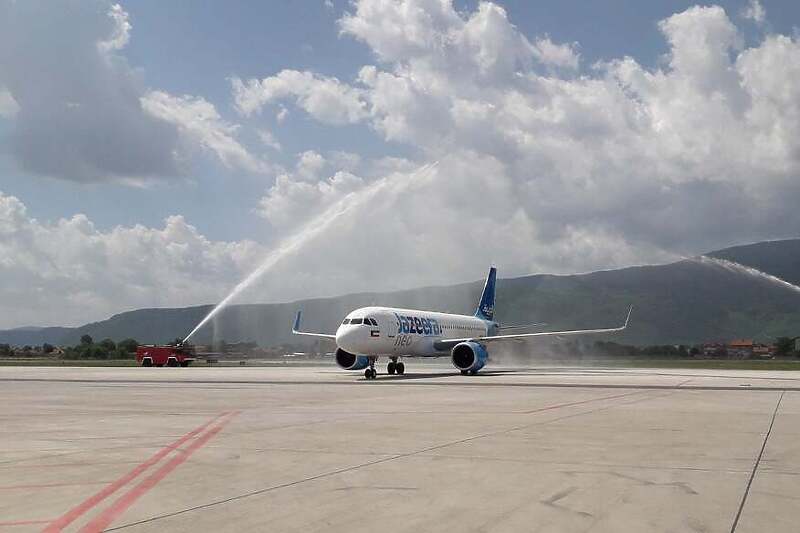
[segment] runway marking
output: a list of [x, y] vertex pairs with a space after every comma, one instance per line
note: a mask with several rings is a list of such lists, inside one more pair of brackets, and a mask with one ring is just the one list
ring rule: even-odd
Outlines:
[[140, 498], [154, 487], [165, 477], [185, 461], [195, 452], [202, 447], [212, 438], [220, 432], [223, 428], [239, 411], [225, 415], [218, 424], [197, 438], [186, 448], [182, 454], [176, 455], [152, 474], [119, 498], [109, 507], [80, 530], [80, 533], [93, 533], [103, 531]]
[[43, 533], [53, 533], [61, 531], [67, 526], [118, 490], [137, 477], [147, 469], [160, 461], [170, 453], [184, 443], [204, 430], [214, 422], [229, 413], [225, 412], [217, 415], [207, 422], [195, 429], [187, 433], [177, 440], [161, 449], [147, 460], [143, 462], [127, 473], [51, 522], [43, 531]]
[[[668, 390], [679, 389], [690, 391], [736, 391], [740, 392], [779, 391], [800, 392], [800, 386], [787, 386], [783, 385], [742, 387], [738, 385], [693, 385], [685, 386], [677, 385], [593, 383], [540, 383], [496, 382], [476, 382], [477, 378], [469, 381], [445, 382], [437, 381], [421, 382], [417, 381], [381, 379], [376, 381], [385, 385], [429, 387], [488, 387], [511, 388], [517, 387], [528, 388], [576, 388], [599, 389]], [[189, 388], [203, 388], [192, 386], [211, 384], [219, 385], [221, 383], [202, 380], [178, 380], [162, 381], [140, 380], [113, 380], [18, 378], [0, 378], [0, 382], [49, 382], [83, 384], [100, 383], [110, 383], [126, 385], [139, 385], [158, 384], [168, 386], [180, 385]], [[307, 385], [318, 386], [364, 386], [364, 381], [333, 381], [299, 380], [290, 381], [274, 380], [231, 380], [223, 383], [233, 385], [254, 385], [287, 386]], [[775, 381], [797, 381], [792, 378], [754, 378], [747, 379], [759, 379]], [[430, 376], [430, 380], [439, 377], [460, 377], [443, 373], [436, 376]], [[692, 378], [716, 377], [729, 379], [729, 376], [709, 376], [697, 375]]]
[[583, 400], [572, 402], [551, 405], [527, 411], [520, 412], [519, 414], [533, 414], [559, 408], [584, 404], [603, 400], [612, 399], [629, 396], [635, 394], [640, 394], [644, 391], [635, 391], [621, 394]]
[[775, 420], [785, 392], [781, 392], [775, 407], [770, 423], [759, 452], [746, 485], [744, 493], [730, 530], [731, 533], [735, 532], [750, 490], [753, 481], [761, 460], [774, 425]]
[[[574, 413], [548, 420], [534, 422], [505, 429], [467, 437], [414, 451], [382, 458], [351, 466], [345, 467], [296, 480], [255, 490], [241, 494], [172, 512], [159, 515], [107, 529], [106, 531], [115, 531], [167, 518], [232, 502], [278, 490], [295, 486], [376, 465], [400, 459], [417, 456], [423, 456], [429, 452], [438, 450], [488, 437], [509, 433], [537, 425], [550, 423], [591, 413], [621, 405], [626, 405], [669, 395], [675, 392], [671, 392], [650, 398], [638, 398], [627, 402], [601, 407], [580, 413]], [[651, 391], [638, 391], [638, 394], [644, 394]], [[596, 401], [607, 399], [606, 397], [598, 397]]]

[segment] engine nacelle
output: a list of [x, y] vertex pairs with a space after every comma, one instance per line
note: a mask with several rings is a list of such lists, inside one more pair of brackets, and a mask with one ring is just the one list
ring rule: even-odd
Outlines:
[[359, 356], [348, 352], [340, 348], [338, 348], [335, 355], [336, 363], [342, 368], [346, 370], [361, 370], [367, 368], [369, 361], [366, 356]]
[[488, 359], [488, 353], [483, 345], [472, 341], [460, 343], [453, 347], [451, 354], [452, 363], [458, 369], [462, 371], [476, 372], [485, 366]]

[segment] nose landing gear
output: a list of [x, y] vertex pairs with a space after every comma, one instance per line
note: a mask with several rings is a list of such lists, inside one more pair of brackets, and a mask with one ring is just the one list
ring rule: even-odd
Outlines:
[[370, 356], [369, 361], [369, 366], [364, 373], [365, 379], [376, 379], [377, 375], [377, 372], [374, 367], [375, 363], [375, 358]]

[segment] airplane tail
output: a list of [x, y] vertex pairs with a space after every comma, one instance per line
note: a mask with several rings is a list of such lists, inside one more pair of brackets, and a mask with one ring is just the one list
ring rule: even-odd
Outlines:
[[481, 297], [481, 298], [475, 313], [476, 317], [486, 320], [493, 320], [494, 314], [496, 275], [496, 267], [491, 267], [489, 271]]

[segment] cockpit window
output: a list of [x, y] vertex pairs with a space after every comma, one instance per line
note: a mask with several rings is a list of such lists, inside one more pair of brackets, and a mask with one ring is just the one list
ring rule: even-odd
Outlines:
[[377, 319], [371, 318], [372, 325], [377, 327], [378, 325], [377, 321], [375, 320]]
[[364, 323], [370, 325], [377, 326], [377, 322], [372, 318], [365, 318], [364, 321]]
[[360, 318], [352, 318], [350, 322], [351, 325], [357, 325], [362, 323], [362, 319]]
[[342, 323], [342, 325], [346, 325], [350, 323], [350, 319], [349, 318], [345, 318]]

